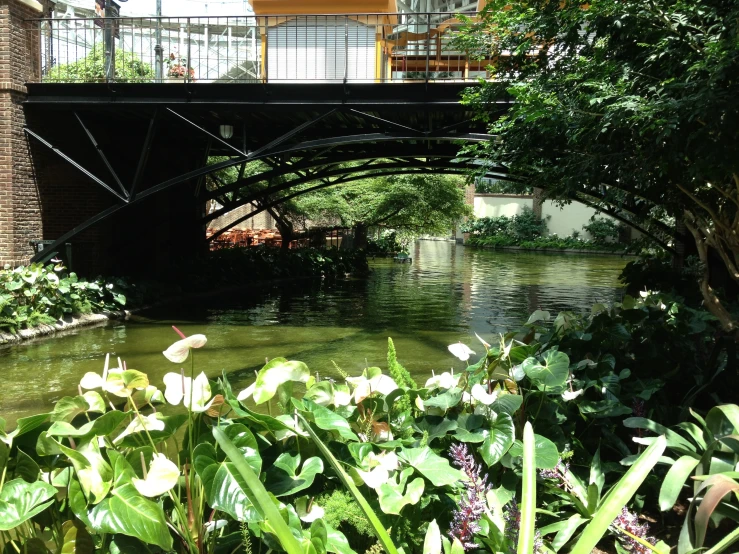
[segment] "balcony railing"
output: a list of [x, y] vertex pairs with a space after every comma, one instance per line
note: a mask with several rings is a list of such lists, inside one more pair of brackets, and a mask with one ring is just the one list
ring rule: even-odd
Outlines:
[[400, 13], [392, 14], [147, 18], [39, 19], [40, 28], [42, 81], [69, 83], [116, 82], [160, 83], [225, 83], [342, 82], [473, 81], [486, 76], [490, 60], [469, 59], [465, 53], [455, 48], [453, 41], [462, 24], [455, 13]]

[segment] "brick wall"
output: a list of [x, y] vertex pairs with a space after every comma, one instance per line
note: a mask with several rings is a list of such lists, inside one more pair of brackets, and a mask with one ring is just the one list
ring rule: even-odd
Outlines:
[[41, 238], [41, 213], [37, 188], [28, 145], [23, 130], [25, 120], [22, 104], [26, 97], [25, 83], [40, 78], [40, 54], [37, 24], [31, 20], [43, 15], [36, 7], [41, 5], [31, 0], [0, 0], [0, 234], [0, 265], [8, 264], [15, 265], [27, 262], [33, 252], [29, 244], [29, 240]]

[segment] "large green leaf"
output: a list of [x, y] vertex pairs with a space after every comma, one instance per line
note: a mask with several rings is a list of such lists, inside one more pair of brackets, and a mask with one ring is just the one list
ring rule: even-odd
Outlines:
[[58, 443], [60, 449], [70, 460], [74, 468], [85, 495], [95, 504], [103, 500], [112, 486], [113, 470], [101, 455], [97, 440], [93, 440], [82, 444], [75, 450]]
[[372, 508], [349, 476], [343, 468], [341, 464], [311, 427], [307, 420], [303, 416], [299, 416], [308, 433], [313, 441], [339, 477], [342, 483], [350, 492], [364, 513], [370, 523], [374, 532], [380, 543], [388, 554], [398, 554], [398, 551], [387, 531]]
[[293, 456], [288, 453], [282, 453], [268, 470], [266, 481], [268, 490], [278, 497], [293, 494], [310, 487], [313, 483], [316, 475], [323, 472], [323, 463], [321, 459], [317, 457], [311, 457], [304, 462], [302, 469], [298, 475], [298, 469], [300, 465], [300, 454]]
[[440, 530], [435, 519], [430, 522], [425, 536], [423, 548], [423, 554], [442, 554], [442, 546]]
[[292, 431], [291, 427], [276, 418], [263, 414], [251, 411], [240, 402], [234, 394], [226, 373], [224, 369], [220, 382], [224, 398], [238, 418], [245, 420], [252, 424], [255, 429], [268, 431], [274, 434], [275, 431]]
[[64, 397], [57, 401], [51, 414], [50, 419], [52, 422], [61, 421], [71, 422], [76, 416], [88, 411], [89, 407], [87, 399], [82, 396], [76, 396], [74, 397]]
[[114, 533], [120, 533], [137, 538], [148, 544], [153, 544], [169, 551], [172, 547], [172, 538], [169, 532], [165, 515], [161, 506], [141, 495], [132, 484], [128, 483], [113, 488], [112, 495], [101, 502], [93, 509], [90, 515], [92, 526], [97, 532]]
[[489, 433], [479, 449], [481, 455], [489, 468], [498, 463], [514, 443], [515, 430], [513, 421], [509, 413], [500, 412], [492, 424]]
[[666, 438], [662, 435], [644, 451], [626, 473], [609, 491], [583, 532], [570, 554], [590, 554], [597, 544], [601, 540], [616, 517], [631, 498], [659, 460], [666, 447]]
[[41, 512], [53, 503], [53, 499], [57, 492], [56, 488], [49, 484], [41, 481], [29, 483], [21, 479], [15, 479], [4, 484], [0, 494], [0, 530], [5, 531], [12, 529]]
[[399, 453], [399, 457], [414, 468], [434, 485], [439, 487], [454, 484], [463, 478], [463, 473], [456, 469], [452, 468], [447, 460], [434, 453], [429, 447], [404, 449]]
[[310, 377], [310, 373], [307, 365], [302, 362], [296, 361], [289, 361], [283, 358], [275, 358], [266, 364], [259, 372], [257, 376], [253, 397], [254, 401], [258, 405], [268, 401], [274, 396], [279, 386], [288, 382], [297, 382], [306, 383]]
[[463, 395], [462, 389], [455, 387], [441, 394], [428, 399], [424, 401], [424, 407], [435, 407], [446, 411], [453, 407], [457, 406], [461, 400]]
[[331, 410], [319, 405], [312, 401], [304, 398], [300, 401], [294, 401], [294, 403], [305, 417], [312, 421], [321, 429], [329, 431], [337, 431], [341, 437], [348, 440], [359, 441], [358, 437], [351, 429], [350, 425], [347, 420]]
[[0, 440], [10, 446], [11, 446], [14, 438], [21, 436], [31, 431], [36, 429], [49, 421], [50, 414], [40, 414], [23, 418], [19, 418], [16, 423], [16, 430], [6, 434], [4, 433], [0, 434]]
[[62, 527], [62, 545], [61, 554], [94, 554], [94, 544], [91, 536], [83, 524], [78, 521], [65, 521]]
[[95, 420], [87, 423], [78, 428], [65, 421], [55, 421], [46, 433], [50, 436], [69, 437], [108, 436], [129, 416], [129, 412], [122, 412], [117, 410], [108, 412]]
[[691, 456], [682, 456], [673, 464], [664, 479], [659, 494], [659, 506], [662, 511], [666, 511], [672, 509], [687, 479], [698, 464], [700, 460]]
[[250, 497], [254, 499], [255, 506], [268, 525], [273, 529], [284, 550], [289, 554], [303, 554], [300, 544], [296, 539], [277, 508], [273, 499], [266, 490], [257, 476], [243, 458], [238, 450], [231, 442], [222, 429], [213, 427], [213, 436], [229, 458], [234, 464], [246, 487], [249, 491]]
[[[202, 443], [196, 447], [193, 454], [194, 460], [194, 467], [203, 484], [207, 501], [211, 508], [223, 511], [238, 521], [259, 521], [261, 517], [256, 510], [255, 499], [251, 496], [249, 488], [232, 462], [226, 461], [219, 461], [215, 448], [210, 443]], [[254, 471], [253, 460], [245, 460]], [[242, 452], [237, 449], [238, 455], [243, 456]]]
[[26, 454], [19, 448], [15, 459], [16, 461], [14, 472], [15, 477], [19, 477], [30, 483], [36, 482], [38, 480], [40, 469], [38, 465], [31, 457]]
[[[540, 469], [550, 469], [556, 467], [559, 461], [559, 454], [556, 445], [550, 440], [540, 435], [534, 434], [535, 444], [536, 467]], [[523, 455], [523, 447], [521, 443], [516, 441], [509, 451], [510, 455], [514, 457], [518, 457]]]
[[414, 505], [418, 503], [424, 491], [424, 479], [419, 477], [409, 483], [406, 491], [406, 484], [408, 477], [414, 472], [410, 467], [401, 472], [398, 477], [399, 481], [392, 479], [388, 482], [381, 484], [377, 489], [378, 497], [381, 509], [387, 514], [392, 514], [399, 515], [403, 507], [407, 505]]
[[564, 386], [569, 376], [569, 357], [565, 354], [556, 350], [549, 350], [542, 355], [544, 361], [540, 361], [535, 357], [527, 358], [522, 364], [524, 372], [535, 384], [541, 388], [554, 389]]

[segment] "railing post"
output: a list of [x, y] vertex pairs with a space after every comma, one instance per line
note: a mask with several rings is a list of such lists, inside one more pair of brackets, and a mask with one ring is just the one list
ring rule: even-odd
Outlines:
[[348, 83], [348, 79], [349, 49], [349, 18], [345, 16], [345, 50], [344, 55], [345, 53], [344, 74], [344, 83]]
[[111, 18], [113, 10], [112, 4], [112, 0], [106, 0], [105, 2], [104, 19], [104, 34], [105, 64], [105, 75], [106, 81], [115, 81], [115, 52], [114, 29], [114, 23]]
[[155, 80], [160, 83], [163, 79], [163, 57], [162, 34], [161, 18], [162, 12], [162, 0], [156, 0], [156, 13], [157, 21], [156, 19], [155, 42]]
[[191, 63], [191, 20], [189, 16], [187, 19], [187, 30], [186, 34], [187, 46], [187, 58], [185, 70], [186, 72], [185, 78], [185, 82], [191, 82], [192, 78], [190, 73]]
[[426, 25], [427, 29], [426, 34], [427, 34], [426, 45], [426, 61], [425, 80], [427, 84], [429, 80], [430, 59], [431, 53], [430, 49], [431, 37], [430, 33], [431, 29], [430, 20], [430, 15], [428, 12], [426, 15]]

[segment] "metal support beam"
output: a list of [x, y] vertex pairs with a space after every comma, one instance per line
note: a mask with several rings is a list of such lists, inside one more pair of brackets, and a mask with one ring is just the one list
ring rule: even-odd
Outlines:
[[424, 136], [426, 133], [417, 129], [410, 127], [370, 114], [354, 109], [350, 109], [349, 111], [358, 115], [366, 119], [376, 121], [392, 127], [398, 128], [404, 131], [409, 131], [418, 135], [419, 136]]
[[113, 178], [123, 194], [126, 198], [130, 197], [127, 191], [98, 143], [91, 132], [85, 124], [77, 112], [73, 112], [76, 118], [84, 130], [101, 159], [108, 169]]
[[170, 108], [166, 108], [168, 112], [174, 115], [193, 127], [224, 146], [233, 151], [237, 154], [243, 156], [247, 156], [247, 153], [242, 151], [229, 143], [188, 119]]
[[143, 177], [144, 171], [148, 162], [156, 129], [158, 114], [158, 109], [156, 109], [150, 120], [139, 161], [130, 191], [130, 196], [135, 197], [138, 188]]
[[32, 137], [51, 151], [77, 169], [94, 182], [102, 187], [122, 202], [126, 203], [130, 200], [117, 192], [107, 184], [77, 162], [37, 134], [26, 127], [24, 130], [26, 134]]

